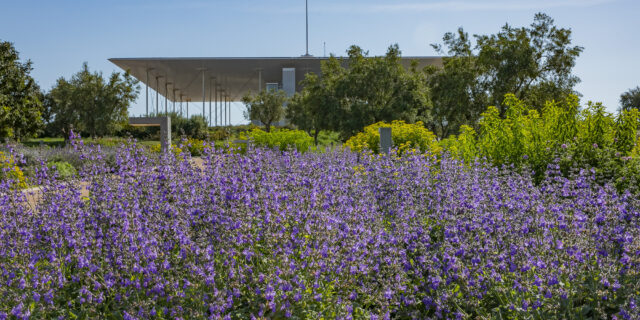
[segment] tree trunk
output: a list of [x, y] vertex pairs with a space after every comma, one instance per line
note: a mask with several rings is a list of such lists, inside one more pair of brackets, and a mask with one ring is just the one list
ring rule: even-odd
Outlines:
[[266, 132], [270, 132], [270, 127], [271, 127], [270, 123], [265, 123], [265, 128]]
[[318, 144], [318, 138], [320, 130], [318, 130], [316, 129], [314, 133], [314, 143], [316, 147]]

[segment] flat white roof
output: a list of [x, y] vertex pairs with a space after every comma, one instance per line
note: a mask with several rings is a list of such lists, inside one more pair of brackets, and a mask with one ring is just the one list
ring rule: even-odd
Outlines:
[[[218, 94], [219, 90], [214, 89], [215, 84], [227, 94], [231, 101], [239, 101], [247, 91], [257, 92], [260, 86], [259, 79], [261, 79], [263, 90], [268, 82], [282, 82], [282, 68], [296, 68], [295, 78], [297, 83], [304, 79], [304, 74], [310, 72], [321, 74], [320, 66], [322, 61], [330, 59], [325, 57], [304, 57], [275, 57], [181, 58], [111, 58], [110, 61], [119, 67], [130, 72], [132, 76], [164, 96], [171, 101], [181, 101], [203, 102], [203, 71], [205, 83], [204, 101], [220, 101]], [[413, 61], [417, 61], [419, 69], [428, 65], [442, 66], [442, 57], [402, 57], [401, 62], [407, 69]]]

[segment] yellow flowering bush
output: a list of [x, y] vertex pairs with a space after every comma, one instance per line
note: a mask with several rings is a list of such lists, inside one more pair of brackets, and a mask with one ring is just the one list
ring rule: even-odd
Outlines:
[[[179, 155], [183, 152], [181, 148], [180, 148], [175, 144], [172, 143], [171, 146], [171, 151], [174, 155], [178, 156]], [[159, 153], [162, 151], [160, 142], [156, 144], [152, 145], [150, 149], [152, 152]]]
[[360, 152], [364, 150], [370, 150], [375, 153], [379, 153], [379, 145], [380, 141], [379, 132], [379, 128], [384, 127], [391, 127], [392, 137], [394, 147], [397, 147], [398, 154], [402, 154], [409, 151], [414, 151], [429, 152], [435, 154], [439, 154], [441, 150], [435, 136], [432, 132], [425, 128], [422, 122], [417, 122], [414, 124], [405, 123], [404, 121], [395, 120], [391, 123], [379, 122], [365, 127], [363, 131], [350, 138], [345, 142], [345, 146], [349, 147], [351, 150]]
[[20, 188], [27, 188], [27, 183], [26, 178], [22, 170], [15, 164], [15, 160], [12, 156], [0, 151], [0, 180], [9, 179], [13, 180], [13, 186]]
[[189, 138], [183, 146], [184, 147], [188, 150], [192, 157], [193, 156], [201, 156], [204, 152], [205, 143], [204, 141], [199, 139]]

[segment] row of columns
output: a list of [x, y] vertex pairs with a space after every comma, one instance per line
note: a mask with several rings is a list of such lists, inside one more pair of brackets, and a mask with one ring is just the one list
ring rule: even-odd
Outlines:
[[[197, 69], [202, 72], [202, 115], [209, 126], [229, 126], [231, 123], [230, 112], [231, 114], [231, 99], [227, 91], [223, 88], [221, 83], [217, 83], [216, 77], [209, 77], [208, 96], [209, 108], [208, 117], [206, 111], [206, 68]], [[189, 117], [189, 103], [191, 99], [186, 97], [181, 93], [178, 95], [175, 94], [181, 90], [175, 87], [172, 91], [173, 95], [172, 104], [172, 112], [176, 113], [176, 104], [179, 96], [179, 115]], [[150, 116], [149, 109], [149, 72], [155, 70], [149, 67], [146, 71], [146, 95], [145, 99], [146, 111], [146, 116]], [[164, 114], [168, 114], [168, 100], [169, 92], [168, 87], [174, 83], [165, 81], [164, 108]], [[156, 95], [155, 108], [155, 114], [157, 115], [161, 113], [159, 102], [159, 90], [155, 90]], [[156, 89], [159, 89], [159, 79], [164, 77], [160, 75], [155, 75], [156, 85]], [[183, 103], [186, 103], [186, 108], [183, 110]]]

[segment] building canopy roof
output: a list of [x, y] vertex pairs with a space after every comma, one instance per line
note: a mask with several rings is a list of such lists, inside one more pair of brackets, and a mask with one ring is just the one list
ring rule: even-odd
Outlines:
[[[232, 101], [239, 101], [246, 92], [256, 92], [261, 88], [265, 88], [266, 83], [282, 81], [282, 68], [295, 68], [295, 82], [303, 81], [305, 73], [312, 72], [320, 74], [321, 61], [329, 59], [324, 57], [304, 57], [230, 58], [112, 58], [108, 60], [124, 70], [129, 71], [133, 76], [171, 101], [189, 101], [196, 102], [207, 101], [220, 101], [219, 92], [224, 93]], [[442, 57], [402, 57], [401, 62], [407, 69], [413, 61], [417, 61], [419, 69], [428, 65], [442, 65]], [[204, 98], [203, 95], [203, 72], [204, 74]]]

